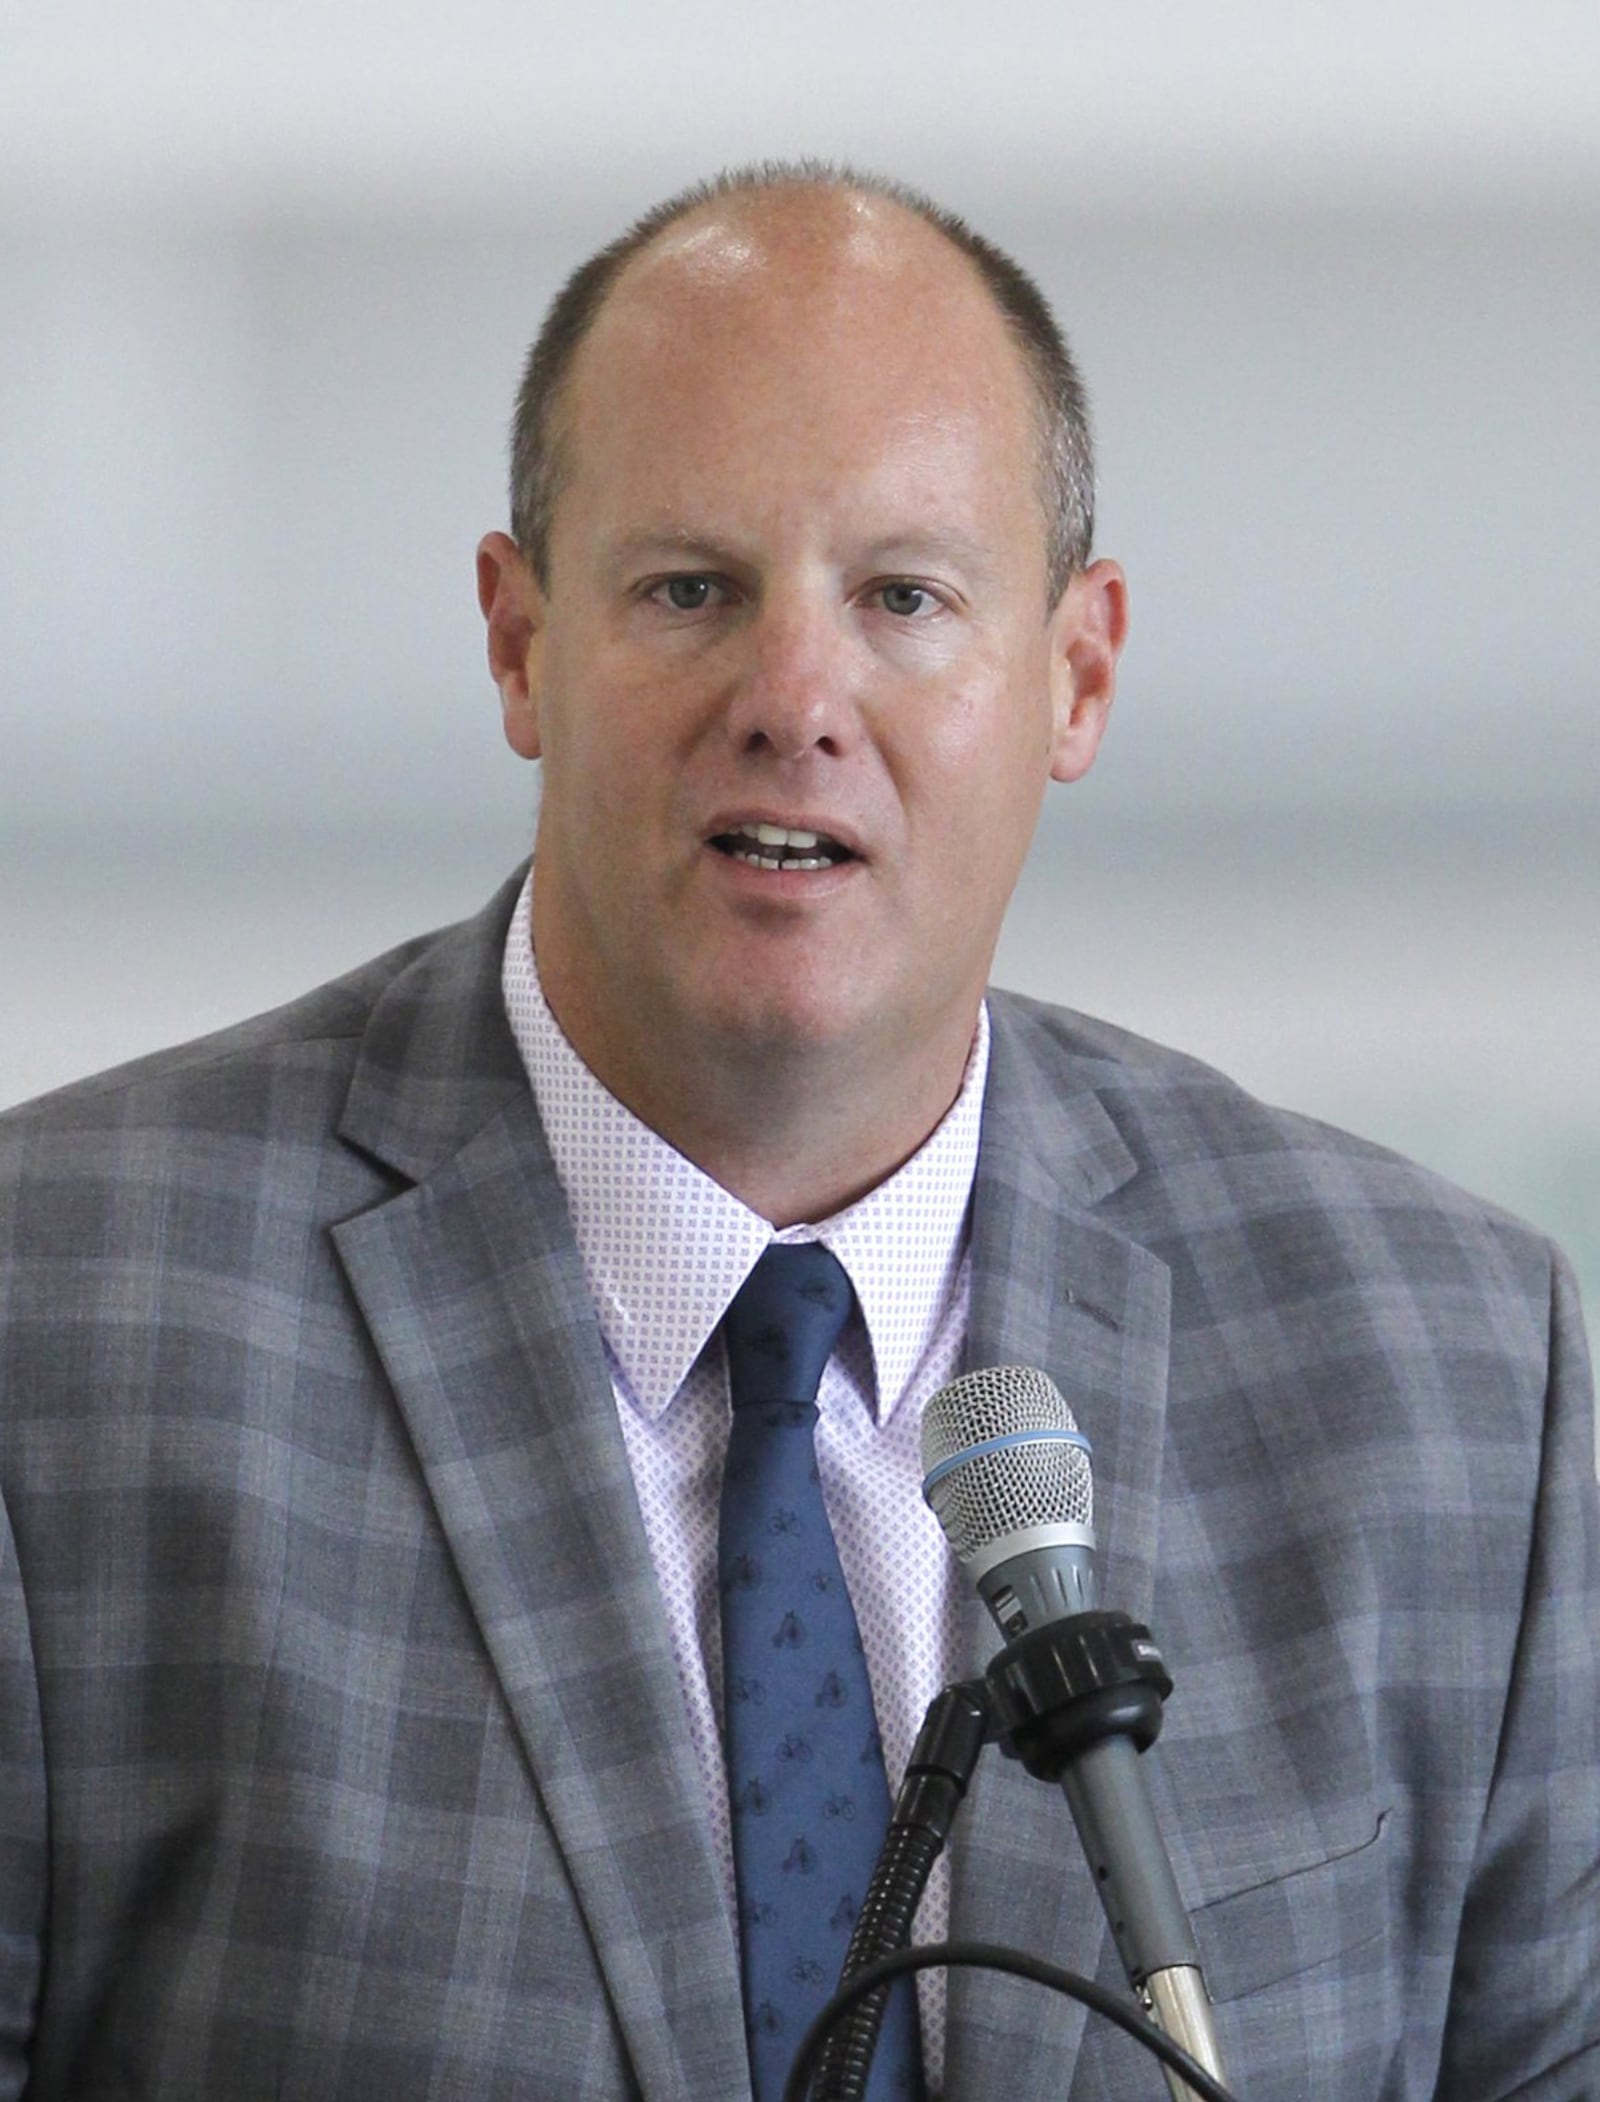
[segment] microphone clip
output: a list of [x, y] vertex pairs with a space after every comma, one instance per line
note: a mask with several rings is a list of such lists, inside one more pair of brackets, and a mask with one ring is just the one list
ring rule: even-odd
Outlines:
[[991, 1660], [984, 1679], [993, 1740], [1037, 1779], [1061, 1783], [1073, 1759], [1113, 1738], [1128, 1738], [1142, 1754], [1155, 1740], [1161, 1728], [1163, 1703], [1172, 1690], [1173, 1682], [1148, 1627], [1118, 1611], [1094, 1610], [1045, 1622], [1012, 1641]]

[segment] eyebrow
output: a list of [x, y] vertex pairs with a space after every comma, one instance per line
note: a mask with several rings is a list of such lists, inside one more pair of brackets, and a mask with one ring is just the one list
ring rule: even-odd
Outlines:
[[[998, 566], [991, 550], [972, 537], [954, 530], [911, 530], [866, 543], [856, 559], [872, 568], [895, 571], [951, 562], [976, 579], [985, 581], [995, 575]], [[753, 558], [693, 528], [663, 524], [624, 532], [604, 542], [604, 560], [613, 571], [635, 562], [668, 557], [715, 569], [749, 569]]]
[[952, 561], [974, 577], [987, 578], [996, 572], [994, 552], [984, 543], [954, 529], [933, 529], [894, 534], [870, 545], [863, 551], [869, 562], [887, 568], [908, 567]]
[[606, 539], [603, 544], [604, 557], [609, 568], [620, 568], [632, 562], [666, 556], [690, 560], [712, 568], [738, 565], [740, 560], [730, 548], [688, 528], [667, 525], [632, 530]]

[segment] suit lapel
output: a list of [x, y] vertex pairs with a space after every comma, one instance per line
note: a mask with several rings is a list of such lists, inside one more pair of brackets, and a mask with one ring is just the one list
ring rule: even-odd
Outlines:
[[[366, 1031], [341, 1135], [396, 1172], [396, 1197], [334, 1230], [340, 1257], [395, 1394], [581, 1906], [640, 2087], [648, 2102], [690, 2102], [744, 2092], [747, 2077], [736, 1957], [665, 1623], [592, 1311], [561, 1194], [498, 997], [498, 961], [515, 882], [472, 925], [432, 946], [379, 1000]], [[1093, 1217], [1093, 1205], [1135, 1173], [1134, 1160], [1090, 1088], [1062, 1096], [1061, 1055], [1035, 1060], [1023, 1024], [999, 1001], [975, 1199], [968, 1364], [1033, 1363], [1052, 1373], [1093, 1443], [1103, 1596], [1138, 1618], [1150, 1609], [1165, 1401], [1167, 1272], [1151, 1254]], [[1100, 1908], [1063, 1800], [990, 1748], [953, 1844], [952, 1934], [1010, 1943], [1073, 1969], [1115, 1975]], [[951, 1975], [945, 2092], [950, 2102], [1045, 2102], [1064, 2093], [1083, 2029], [1082, 2009], [1019, 1981], [963, 1971]], [[974, 1605], [968, 1670], [979, 1670], [998, 1640]]]
[[495, 992], [506, 898], [457, 973], [428, 960], [424, 983], [401, 981], [375, 1012], [345, 1118], [344, 1136], [413, 1179], [395, 1198], [334, 1230], [339, 1254], [406, 1423], [493, 1668], [524, 1745], [540, 1804], [561, 1845], [642, 2093], [653, 2102], [741, 2094], [747, 2078], [737, 1962], [672, 1653], [599, 1338], [557, 1180]]
[[[1021, 1362], [1051, 1373], [1092, 1444], [1102, 1600], [1138, 1618], [1148, 1617], [1153, 1590], [1166, 1390], [1169, 1276], [1159, 1259], [1094, 1217], [1092, 1207], [1135, 1172], [1135, 1162], [1096, 1097], [1087, 1090], [1063, 1097], [1058, 1070], [1047, 1079], [1034, 1067], [1016, 1023], [997, 1001], [991, 1071], [974, 1205], [968, 1366]], [[985, 1752], [952, 1846], [952, 1936], [1006, 1943], [1078, 1972], [1121, 1983], [1100, 1903], [1063, 1798], [992, 1747]], [[951, 1973], [945, 2094], [950, 2102], [1005, 2095], [1009, 2102], [1044, 2102], [1067, 2092], [1086, 2018], [1081, 2007], [1031, 1984], [971, 1970]], [[986, 1612], [973, 1606], [969, 1668], [977, 1672], [1000, 1643]]]

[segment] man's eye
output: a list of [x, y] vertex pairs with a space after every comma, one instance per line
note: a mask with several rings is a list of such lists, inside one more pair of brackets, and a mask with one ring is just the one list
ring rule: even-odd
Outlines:
[[881, 602], [887, 612], [898, 617], [907, 618], [916, 616], [936, 604], [932, 594], [923, 587], [912, 582], [896, 581], [882, 586], [879, 594]]
[[715, 586], [709, 577], [689, 574], [670, 577], [657, 589], [674, 610], [688, 612], [701, 610], [710, 603]]

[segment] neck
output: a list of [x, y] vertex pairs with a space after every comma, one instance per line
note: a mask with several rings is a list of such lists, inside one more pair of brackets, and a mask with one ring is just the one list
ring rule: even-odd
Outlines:
[[720, 1074], [716, 1084], [708, 1074], [686, 1100], [659, 1098], [645, 1106], [623, 1094], [630, 1108], [711, 1177], [775, 1227], [825, 1220], [879, 1185], [919, 1150], [950, 1109], [961, 1088], [971, 1037], [942, 1068], [909, 1074], [898, 1068], [887, 1087], [882, 1066], [867, 1073], [847, 1061], [828, 1071], [775, 1075], [768, 1064], [763, 1078], [753, 1083], [748, 1069]]
[[656, 1030], [643, 1057], [639, 1045], [616, 1044], [586, 1026], [581, 1002], [565, 998], [562, 986], [543, 983], [544, 996], [568, 1040], [603, 1085], [666, 1141], [752, 1210], [777, 1227], [824, 1220], [883, 1182], [919, 1149], [946, 1115], [960, 1092], [977, 1022], [976, 1012], [938, 1041], [920, 1035], [911, 1059], [903, 1042], [827, 1046], [694, 1044], [677, 1051]]

